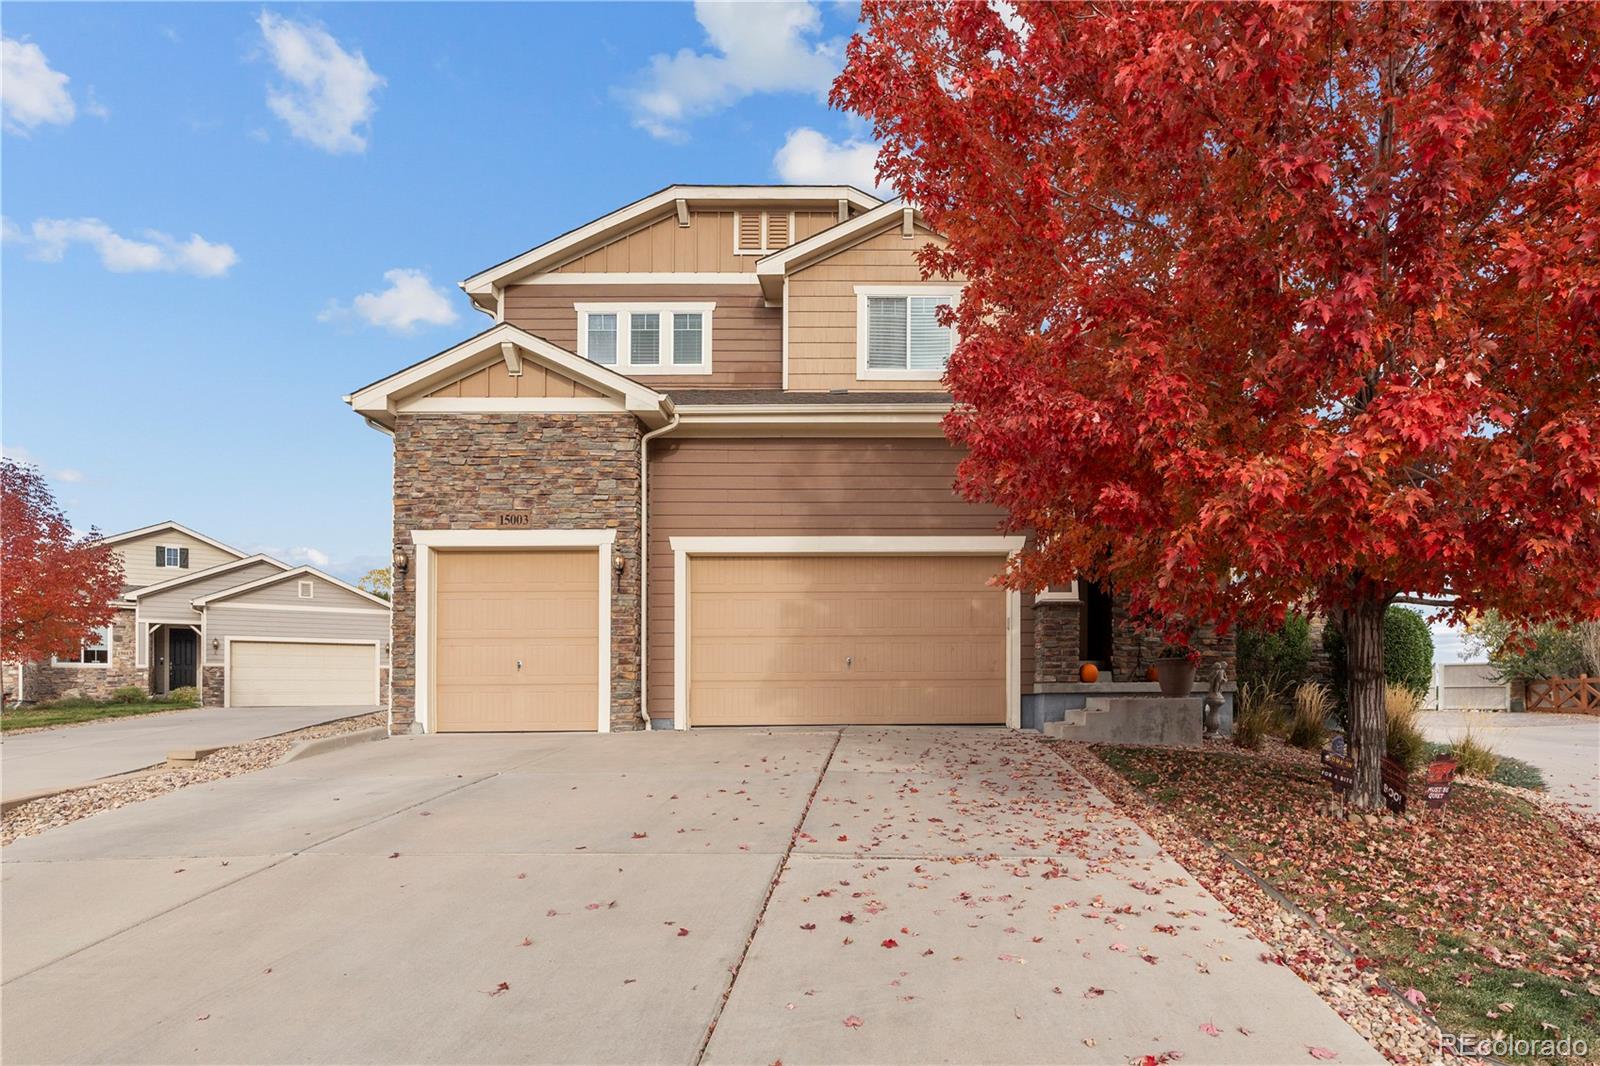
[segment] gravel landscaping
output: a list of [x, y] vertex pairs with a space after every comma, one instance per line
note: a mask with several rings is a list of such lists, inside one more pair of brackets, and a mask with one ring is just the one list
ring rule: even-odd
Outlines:
[[[1600, 875], [1597, 822], [1585, 813], [1524, 790], [1493, 784], [1458, 785], [1446, 813], [1351, 823], [1327, 817], [1314, 754], [1271, 743], [1256, 755], [1221, 746], [1191, 751], [1056, 745], [1062, 756], [1126, 810], [1278, 953], [1278, 961], [1297, 972], [1393, 1062], [1421, 1062], [1452, 1058], [1440, 1046], [1440, 1030], [1525, 1040], [1584, 1039], [1595, 1049], [1600, 992], [1596, 973], [1600, 915], [1594, 901]], [[1536, 1053], [1503, 1055], [1510, 1061], [1537, 1063], [1581, 1060]]]
[[36, 835], [99, 813], [152, 798], [193, 785], [249, 773], [273, 765], [297, 743], [304, 740], [347, 733], [385, 724], [387, 712], [376, 712], [229, 747], [204, 758], [194, 766], [180, 769], [161, 768], [107, 779], [91, 786], [30, 801], [5, 812], [0, 822], [0, 844], [8, 844], [20, 838]]

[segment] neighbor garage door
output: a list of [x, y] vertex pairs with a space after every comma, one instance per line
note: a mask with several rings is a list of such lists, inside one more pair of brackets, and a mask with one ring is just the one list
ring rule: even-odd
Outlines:
[[1004, 563], [996, 556], [875, 556], [691, 557], [689, 561], [689, 721], [691, 725], [1002, 723], [1006, 721], [1006, 593], [987, 584]]
[[598, 724], [599, 622], [598, 566], [596, 549], [532, 551], [441, 551], [435, 556], [434, 728], [443, 731], [496, 731], [595, 730]]
[[377, 703], [377, 665], [374, 645], [237, 641], [231, 642], [228, 676], [230, 706], [369, 706]]

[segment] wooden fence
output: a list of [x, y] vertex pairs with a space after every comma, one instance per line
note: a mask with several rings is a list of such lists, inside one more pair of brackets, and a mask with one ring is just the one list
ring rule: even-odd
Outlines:
[[1600, 680], [1585, 675], [1575, 678], [1556, 678], [1526, 682], [1526, 709], [1530, 712], [1600, 714]]

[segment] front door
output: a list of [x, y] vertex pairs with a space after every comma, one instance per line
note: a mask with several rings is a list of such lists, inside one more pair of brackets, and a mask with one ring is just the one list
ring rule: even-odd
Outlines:
[[181, 687], [192, 687], [196, 685], [196, 665], [198, 642], [197, 634], [191, 629], [175, 629], [170, 630], [169, 639], [169, 680], [168, 691]]

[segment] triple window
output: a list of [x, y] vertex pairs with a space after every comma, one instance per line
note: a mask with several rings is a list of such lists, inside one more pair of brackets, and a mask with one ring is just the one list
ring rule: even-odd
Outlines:
[[578, 355], [628, 374], [703, 374], [711, 371], [711, 322], [714, 303], [676, 303], [668, 304], [578, 304]]
[[953, 306], [958, 298], [956, 292], [919, 286], [856, 287], [858, 327], [858, 379], [938, 380], [942, 378], [956, 341], [953, 327], [940, 324], [942, 310]]

